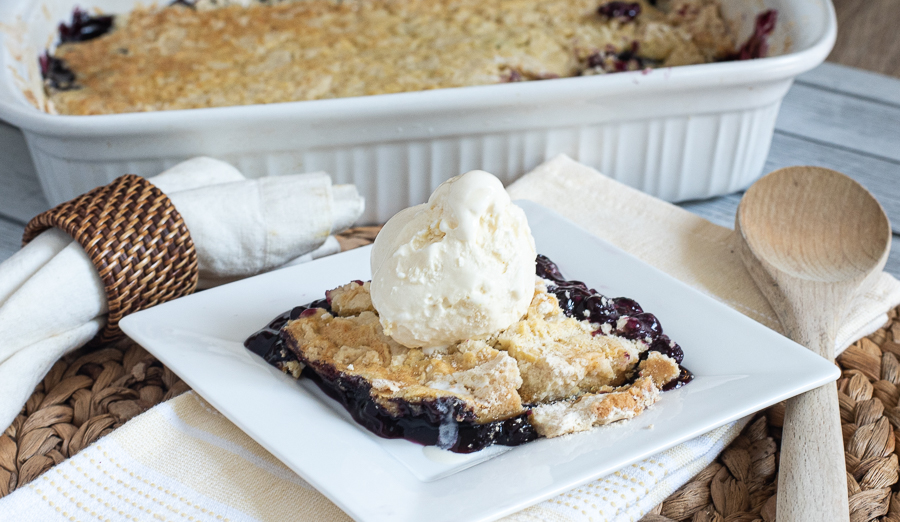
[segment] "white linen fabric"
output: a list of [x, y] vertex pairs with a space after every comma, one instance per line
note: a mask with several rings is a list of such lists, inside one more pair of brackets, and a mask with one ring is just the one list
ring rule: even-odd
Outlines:
[[[214, 521], [328, 521], [349, 520], [343, 512], [232, 424], [195, 393], [189, 392], [149, 410], [0, 501], [0, 512], [14, 520], [37, 521], [152, 519]], [[676, 207], [626, 187], [564, 156], [543, 164], [507, 189], [514, 198], [531, 199], [564, 215], [586, 229], [770, 327], [777, 328], [777, 321], [733, 250], [733, 231], [717, 226]], [[555, 521], [560, 522], [603, 521], [634, 522], [710, 463], [739, 434], [749, 419], [742, 419], [505, 518], [517, 522]], [[900, 284], [891, 275], [883, 275], [872, 289], [858, 297], [840, 334], [842, 348], [882, 325], [887, 311], [900, 303]]]
[[[200, 288], [264, 272], [297, 260], [307, 260], [340, 251], [336, 240], [330, 236], [350, 226], [363, 213], [364, 201], [353, 186], [332, 186], [328, 174], [317, 173], [248, 180], [230, 164], [210, 158], [198, 157], [179, 164], [149, 180], [169, 197], [182, 216], [195, 244], [199, 262]], [[104, 326], [107, 307], [104, 286], [86, 253], [78, 243], [59, 229], [49, 229], [0, 265], [0, 373], [0, 426], [7, 427], [19, 412], [35, 386], [59, 357], [89, 341]]]
[[[0, 501], [0, 519], [41, 522], [103, 520], [190, 520], [215, 522], [286, 521], [350, 521], [349, 517], [200, 398], [195, 392], [187, 392], [144, 413]], [[711, 462], [743, 428], [745, 421], [737, 421], [674, 448], [506, 518], [509, 522], [568, 521], [635, 521]]]

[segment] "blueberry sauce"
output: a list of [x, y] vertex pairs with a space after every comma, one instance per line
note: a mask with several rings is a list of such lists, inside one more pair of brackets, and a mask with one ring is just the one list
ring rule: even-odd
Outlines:
[[693, 376], [691, 372], [684, 367], [679, 364], [680, 371], [679, 376], [666, 384], [662, 388], [663, 392], [674, 390], [680, 388], [693, 380]]
[[52, 88], [61, 91], [78, 89], [75, 75], [63, 60], [57, 58], [46, 52], [39, 57], [39, 63], [42, 76], [46, 84]]
[[[105, 34], [112, 28], [114, 16], [92, 16], [77, 7], [73, 11], [71, 24], [60, 23], [58, 27], [60, 44], [90, 41]], [[81, 88], [76, 82], [76, 75], [64, 61], [51, 55], [47, 51], [38, 58], [42, 77], [48, 87], [60, 91], [71, 90]]]
[[766, 57], [768, 53], [768, 38], [774, 30], [777, 22], [777, 10], [767, 10], [757, 16], [753, 33], [738, 51], [726, 57], [725, 61], [733, 61], [746, 60]]
[[105, 34], [112, 28], [114, 17], [109, 15], [103, 16], [91, 16], [86, 12], [76, 7], [73, 12], [71, 24], [60, 23], [58, 27], [60, 43], [81, 42], [92, 40]]
[[641, 8], [640, 4], [636, 2], [612, 1], [603, 4], [598, 7], [597, 12], [599, 15], [609, 19], [616, 19], [625, 22], [631, 21], [641, 13]]
[[317, 308], [321, 308], [327, 311], [331, 312], [330, 303], [326, 300], [317, 300], [306, 306], [298, 306], [277, 316], [264, 327], [246, 339], [244, 343], [245, 348], [258, 355], [266, 361], [285, 372], [285, 363], [298, 360], [296, 356], [285, 347], [280, 332], [289, 320], [294, 320]]
[[[390, 411], [371, 400], [371, 384], [361, 377], [342, 373], [332, 365], [302, 359], [300, 347], [290, 345], [295, 341], [280, 333], [288, 321], [313, 314], [319, 308], [331, 312], [330, 291], [325, 298], [280, 314], [263, 328], [246, 339], [244, 346], [284, 372], [291, 361], [305, 364], [301, 375], [310, 379], [326, 394], [343, 405], [355, 421], [373, 433], [385, 438], [401, 438], [425, 445], [433, 445], [457, 453], [472, 453], [494, 444], [515, 446], [537, 439], [538, 435], [528, 419], [529, 410], [509, 419], [477, 424], [474, 413], [466, 408], [464, 402], [454, 397], [441, 397], [414, 403], [397, 400]], [[544, 256], [538, 255], [536, 274], [554, 283], [547, 290], [557, 296], [567, 316], [612, 325], [616, 334], [652, 340], [649, 349], [641, 355], [643, 361], [652, 350], [663, 353], [678, 361], [681, 374], [662, 389], [666, 391], [681, 387], [692, 379], [692, 374], [680, 365], [684, 352], [662, 332], [662, 328], [655, 316], [644, 312], [636, 302], [627, 298], [609, 299], [579, 281], [566, 280], [554, 263]]]
[[640, 70], [652, 66], [660, 65], [658, 61], [643, 57], [638, 54], [639, 44], [637, 41], [633, 41], [630, 46], [621, 51], [617, 49], [612, 45], [608, 45], [605, 50], [598, 50], [589, 55], [586, 61], [587, 70], [580, 73], [583, 75], [590, 70], [610, 73], [632, 71]]

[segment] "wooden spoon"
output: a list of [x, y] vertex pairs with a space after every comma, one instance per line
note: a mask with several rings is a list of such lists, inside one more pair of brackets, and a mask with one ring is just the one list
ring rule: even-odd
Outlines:
[[[830, 361], [834, 359], [837, 328], [854, 296], [876, 280], [885, 264], [890, 250], [891, 228], [883, 209], [871, 194], [851, 178], [829, 169], [814, 167], [789, 167], [771, 173], [757, 182], [746, 192], [737, 210], [736, 227], [741, 245], [741, 257], [753, 278], [776, 312], [788, 337]], [[849, 520], [846, 474], [836, 385], [829, 384], [789, 400], [785, 414], [777, 497], [777, 517], [779, 522]]]

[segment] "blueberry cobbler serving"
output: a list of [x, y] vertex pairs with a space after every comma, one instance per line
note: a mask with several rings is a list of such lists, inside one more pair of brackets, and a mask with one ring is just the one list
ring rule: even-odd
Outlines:
[[770, 10], [760, 16], [755, 34], [742, 46], [735, 41], [734, 31], [722, 15], [719, 0], [639, 0], [634, 2], [582, 0], [262, 0], [243, 5], [228, 0], [179, 0], [165, 7], [139, 8], [122, 15], [92, 15], [76, 9], [70, 24], [60, 24], [58, 46], [39, 59], [52, 109], [61, 114], [86, 115], [243, 105], [345, 97], [602, 74], [766, 56], [766, 39], [774, 28], [776, 13]]
[[325, 293], [325, 298], [287, 312], [247, 339], [245, 346], [289, 375], [313, 380], [325, 393], [342, 404], [357, 422], [379, 436], [405, 439], [461, 453], [477, 451], [492, 444], [517, 445], [542, 437], [556, 437], [635, 417], [659, 400], [661, 392], [687, 384], [693, 375], [681, 365], [684, 352], [664, 334], [659, 321], [630, 298], [607, 298], [579, 281], [566, 280], [552, 261], [537, 254], [523, 210], [512, 204], [498, 179], [482, 171], [473, 171], [442, 184], [427, 203], [399, 213], [386, 224], [372, 249], [372, 281], [353, 281]]

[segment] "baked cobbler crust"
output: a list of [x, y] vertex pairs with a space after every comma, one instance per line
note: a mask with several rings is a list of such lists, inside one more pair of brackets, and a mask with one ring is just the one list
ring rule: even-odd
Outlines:
[[390, 415], [402, 416], [409, 405], [427, 405], [446, 398], [461, 407], [454, 413], [456, 420], [483, 423], [502, 421], [525, 414], [540, 436], [553, 437], [636, 416], [658, 400], [661, 388], [680, 376], [679, 363], [662, 353], [648, 352], [648, 342], [604, 334], [599, 325], [565, 316], [555, 296], [547, 291], [546, 281], [539, 280], [529, 310], [521, 320], [486, 340], [464, 340], [442, 349], [426, 350], [402, 346], [385, 334], [371, 305], [367, 283], [353, 282], [328, 292], [331, 310], [309, 307], [281, 330], [286, 347], [303, 363], [322, 374], [361, 379], [368, 384], [369, 398]]
[[86, 41], [61, 43], [52, 58], [72, 73], [75, 81], [63, 91], [59, 82], [50, 81], [50, 99], [58, 113], [85, 115], [257, 104], [381, 94], [554, 78], [710, 62], [723, 59], [735, 52], [735, 40], [720, 11], [718, 0], [635, 1], [640, 14], [632, 18], [610, 17], [600, 7], [618, 2], [583, 0], [308, 0], [203, 9], [175, 5], [163, 8], [140, 9], [116, 17], [112, 32]]

